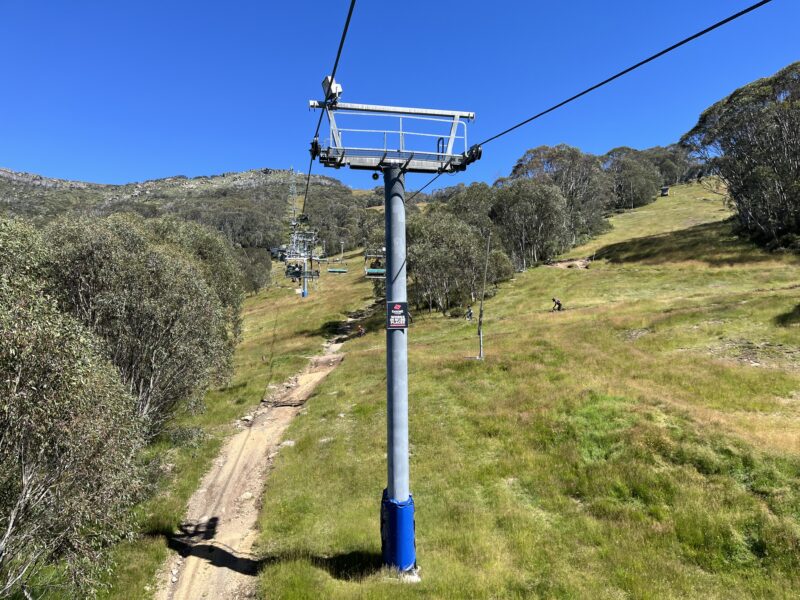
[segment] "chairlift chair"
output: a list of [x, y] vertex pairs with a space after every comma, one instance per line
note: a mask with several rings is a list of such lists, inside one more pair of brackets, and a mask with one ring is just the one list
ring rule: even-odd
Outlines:
[[293, 280], [312, 279], [318, 279], [320, 275], [320, 271], [316, 269], [305, 269], [302, 264], [298, 263], [294, 264], [288, 264], [285, 271], [285, 276]]
[[303, 275], [303, 265], [298, 263], [287, 263], [285, 270], [285, 277], [294, 280], [301, 279]]
[[386, 270], [385, 267], [385, 256], [386, 258], [385, 248], [374, 250], [365, 250], [364, 256], [365, 264], [365, 277], [369, 279], [385, 279]]
[[385, 265], [380, 267], [378, 263], [372, 262], [369, 267], [365, 267], [365, 277], [368, 279], [385, 279], [386, 273]]

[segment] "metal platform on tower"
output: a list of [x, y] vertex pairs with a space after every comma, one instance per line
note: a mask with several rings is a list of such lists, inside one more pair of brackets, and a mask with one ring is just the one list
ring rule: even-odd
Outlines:
[[337, 168], [347, 166], [354, 169], [379, 170], [389, 167], [399, 167], [403, 173], [450, 173], [464, 170], [471, 163], [481, 157], [480, 146], [468, 146], [466, 123], [476, 118], [474, 112], [349, 103], [339, 102], [342, 87], [326, 77], [322, 85], [327, 98], [323, 101], [309, 100], [309, 108], [324, 110], [330, 124], [330, 136], [325, 147], [316, 138], [311, 142], [311, 154], [325, 166]]

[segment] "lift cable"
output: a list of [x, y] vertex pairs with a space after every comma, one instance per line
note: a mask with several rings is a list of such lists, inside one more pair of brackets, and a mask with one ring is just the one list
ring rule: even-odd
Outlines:
[[[331, 75], [331, 85], [333, 84], [345, 41], [356, 2], [356, 0], [351, 0], [346, 20], [340, 41]], [[310, 159], [304, 195], [303, 205], [301, 214], [305, 215], [306, 202], [308, 194], [310, 182], [311, 172], [314, 160], [313, 154]], [[324, 111], [320, 111], [318, 122], [312, 139], [317, 139], [324, 113]]]
[[[480, 142], [477, 146], [482, 146], [495, 140], [572, 102], [645, 65], [741, 17], [771, 2], [773, 0], [762, 0], [670, 46], [594, 85], [510, 127]], [[407, 200], [411, 200], [440, 177], [443, 173], [438, 173]]]

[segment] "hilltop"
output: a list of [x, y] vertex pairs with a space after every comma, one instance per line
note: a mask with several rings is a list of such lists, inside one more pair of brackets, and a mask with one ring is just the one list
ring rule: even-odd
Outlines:
[[[109, 185], [57, 179], [0, 168], [0, 215], [24, 217], [40, 225], [62, 216], [101, 217], [116, 213], [132, 212], [147, 218], [167, 216], [198, 222], [222, 233], [234, 246], [245, 277], [247, 291], [257, 291], [268, 281], [270, 266], [269, 249], [285, 242], [284, 235], [287, 222], [287, 203], [293, 179], [299, 195], [305, 190], [303, 174], [285, 170], [262, 169], [190, 178], [179, 176], [121, 185]], [[345, 239], [347, 249], [355, 245], [355, 240], [364, 238], [345, 228], [348, 222], [358, 221], [351, 216], [363, 209], [366, 199], [335, 179], [314, 174], [310, 184], [310, 206], [322, 216], [317, 225], [332, 248], [338, 248], [340, 239]], [[330, 208], [334, 203], [344, 207], [334, 215]]]
[[[93, 214], [101, 214], [129, 210], [148, 215], [153, 213], [176, 212], [201, 203], [223, 204], [237, 201], [276, 204], [275, 208], [284, 212], [290, 181], [294, 178], [299, 187], [304, 179], [304, 174], [287, 170], [262, 169], [195, 177], [177, 176], [118, 185], [93, 183], [52, 178], [0, 168], [0, 206], [4, 212], [32, 218], [51, 218], [64, 212], [75, 211]], [[348, 190], [343, 184], [333, 178], [315, 175], [311, 177], [313, 185]]]

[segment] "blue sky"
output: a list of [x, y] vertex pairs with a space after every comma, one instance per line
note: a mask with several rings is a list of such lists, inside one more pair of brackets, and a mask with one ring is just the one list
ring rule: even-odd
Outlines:
[[[94, 0], [4, 0], [0, 5], [0, 51], [3, 85], [0, 89], [0, 166], [62, 178], [118, 183], [182, 174], [190, 176], [265, 167], [305, 169], [316, 116], [307, 110], [307, 100], [320, 96], [320, 80], [331, 68], [348, 4], [347, 0], [293, 2], [176, 0], [117, 2]], [[755, 0], [588, 1], [402, 1], [358, 1], [338, 73], [346, 101], [471, 110], [478, 116], [470, 128], [470, 140], [483, 139], [658, 50], [746, 6]], [[638, 147], [669, 144], [695, 124], [699, 112], [734, 89], [800, 59], [800, 1], [776, 0], [754, 13], [484, 148], [483, 158], [465, 173], [439, 179], [438, 186], [505, 176], [525, 149], [543, 144], [568, 143], [597, 154], [619, 145]], [[331, 171], [315, 164], [314, 171], [335, 176], [355, 187], [372, 187], [368, 172]], [[406, 184], [410, 190], [427, 179], [415, 174]]]

